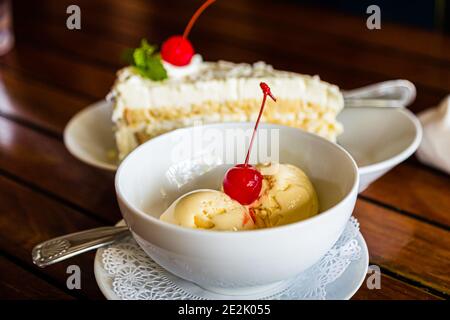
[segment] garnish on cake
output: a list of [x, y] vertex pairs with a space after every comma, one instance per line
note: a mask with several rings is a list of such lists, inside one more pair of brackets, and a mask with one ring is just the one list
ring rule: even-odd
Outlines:
[[156, 81], [160, 81], [168, 78], [166, 70], [162, 64], [161, 55], [156, 51], [157, 47], [149, 44], [146, 39], [142, 39], [140, 47], [134, 49], [128, 50], [125, 54], [125, 58], [130, 65], [133, 66], [135, 71], [142, 76], [150, 79]]
[[191, 61], [195, 53], [194, 49], [192, 45], [188, 39], [188, 36], [193, 26], [198, 18], [205, 9], [216, 1], [214, 0], [206, 0], [196, 11], [189, 21], [182, 35], [178, 35], [172, 36], [165, 41], [162, 46], [161, 53], [162, 59], [171, 64], [177, 66], [184, 66], [188, 65]]
[[137, 48], [129, 50], [125, 55], [127, 62], [132, 66], [133, 66], [137, 73], [146, 78], [156, 81], [160, 81], [168, 78], [168, 73], [164, 66], [163, 61], [177, 67], [184, 67], [190, 64], [195, 53], [195, 51], [191, 43], [188, 39], [188, 36], [194, 24], [203, 11], [210, 5], [216, 1], [214, 0], [206, 0], [201, 7], [199, 7], [191, 18], [182, 35], [173, 35], [163, 42], [160, 53], [156, 50], [158, 46], [150, 45], [144, 38], [141, 42], [141, 46]]
[[210, 0], [205, 2], [194, 14], [182, 35], [175, 35], [168, 38], [161, 47], [161, 53], [158, 48], [142, 40], [141, 47], [129, 50], [127, 57], [131, 65], [118, 71], [116, 80], [107, 98], [114, 104], [112, 117], [119, 160], [123, 159], [139, 145], [152, 138], [173, 130], [194, 125], [224, 122], [240, 122], [253, 121], [260, 109], [261, 101], [261, 93], [258, 84], [263, 81], [271, 84], [271, 88], [277, 95], [277, 107], [272, 109], [273, 101], [269, 100], [260, 121], [303, 129], [334, 141], [343, 129], [336, 117], [344, 106], [343, 96], [338, 87], [323, 81], [319, 77], [274, 69], [270, 64], [260, 61], [251, 64], [226, 61], [204, 61], [201, 55], [195, 51], [187, 37], [195, 21], [207, 6], [215, 1]]

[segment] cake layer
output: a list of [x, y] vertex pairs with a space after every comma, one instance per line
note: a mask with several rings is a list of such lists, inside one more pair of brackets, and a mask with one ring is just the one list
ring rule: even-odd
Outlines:
[[322, 81], [316, 76], [311, 76], [283, 71], [273, 70], [271, 66], [261, 62], [253, 65], [245, 64], [237, 64], [221, 61], [216, 63], [212, 62], [204, 62], [190, 74], [176, 78], [170, 78], [164, 81], [153, 81], [144, 78], [135, 72], [131, 66], [118, 71], [118, 78], [112, 90], [115, 101], [113, 120], [119, 120], [123, 115], [124, 109], [141, 109], [182, 108], [208, 101], [214, 101], [220, 103], [227, 101], [236, 101], [246, 99], [260, 99], [261, 95], [259, 84], [262, 80], [267, 82], [276, 96], [281, 99], [301, 99], [306, 102], [326, 106], [339, 112], [343, 105], [343, 99], [338, 87]]
[[[194, 125], [225, 122], [232, 122], [255, 121], [258, 115], [261, 101], [256, 99], [247, 99], [239, 101], [228, 101], [221, 103], [209, 101], [199, 105], [195, 105], [190, 108], [144, 109], [125, 109], [124, 116], [117, 124], [116, 139], [121, 159], [140, 144], [153, 137], [175, 129]], [[272, 123], [296, 127], [322, 136], [334, 142], [338, 134], [342, 132], [342, 127], [336, 120], [336, 112], [332, 109], [298, 100], [279, 99], [276, 103], [268, 101], [262, 117], [262, 122]]]
[[131, 66], [120, 70], [110, 95], [114, 102], [113, 120], [116, 125], [116, 137], [120, 158], [124, 157], [138, 145], [148, 139], [171, 130], [196, 124], [235, 121], [255, 121], [261, 104], [261, 90], [259, 86], [261, 81], [267, 82], [277, 99], [277, 104], [269, 100], [261, 121], [297, 127], [315, 133], [334, 141], [343, 128], [336, 121], [336, 116], [343, 107], [343, 97], [338, 87], [322, 81], [316, 76], [310, 76], [290, 72], [275, 70], [269, 65], [259, 62], [252, 65], [243, 63], [239, 64], [224, 61], [214, 62], [201, 62], [201, 58], [196, 57], [195, 62], [182, 72], [172, 67], [168, 70], [169, 78], [163, 81], [154, 81], [141, 77]]

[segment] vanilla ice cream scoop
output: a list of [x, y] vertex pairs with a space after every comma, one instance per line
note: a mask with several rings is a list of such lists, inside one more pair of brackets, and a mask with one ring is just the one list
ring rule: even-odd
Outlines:
[[219, 191], [207, 189], [199, 189], [186, 194], [179, 198], [161, 215], [160, 219], [167, 222], [189, 228], [228, 231], [246, 230], [255, 228], [254, 223], [246, 208], [234, 200], [224, 193]]
[[293, 165], [287, 164], [271, 163], [269, 164], [260, 164], [256, 166], [263, 176], [263, 184], [260, 196], [255, 202], [248, 206], [255, 219], [256, 224], [258, 228], [278, 226], [300, 221], [317, 214], [319, 209], [317, 194], [311, 182], [305, 173], [299, 168]]

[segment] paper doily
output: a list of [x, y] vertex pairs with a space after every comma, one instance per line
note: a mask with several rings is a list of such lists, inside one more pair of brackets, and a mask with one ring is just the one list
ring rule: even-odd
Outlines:
[[[151, 259], [131, 237], [104, 249], [101, 255], [104, 272], [110, 277], [114, 294], [119, 298], [125, 300], [191, 300], [206, 299], [199, 292], [198, 288], [190, 291], [190, 287], [196, 287], [196, 285], [186, 286], [179, 285], [173, 276]], [[278, 290], [258, 296], [257, 299], [275, 299], [290, 300], [309, 299], [322, 300], [326, 298], [327, 286], [340, 277], [352, 262], [359, 259], [361, 254], [361, 248], [356, 238], [359, 233], [359, 224], [355, 217], [351, 217], [343, 233], [333, 247], [323, 256], [319, 262], [289, 281], [289, 283]]]

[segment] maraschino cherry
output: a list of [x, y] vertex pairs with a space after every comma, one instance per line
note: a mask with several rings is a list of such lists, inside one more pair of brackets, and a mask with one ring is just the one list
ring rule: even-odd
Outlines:
[[231, 168], [226, 172], [223, 183], [223, 189], [226, 194], [243, 205], [248, 205], [255, 201], [258, 197], [261, 191], [263, 178], [260, 172], [252, 166], [248, 164], [253, 143], [257, 130], [264, 108], [267, 97], [268, 95], [275, 101], [277, 100], [272, 94], [269, 86], [265, 83], [261, 81], [260, 86], [263, 92], [263, 99], [259, 114], [257, 119], [255, 125], [244, 164], [239, 164]]
[[184, 66], [189, 64], [195, 52], [189, 40], [181, 36], [172, 36], [165, 41], [162, 46], [161, 51], [161, 56], [164, 61], [168, 62], [176, 66]]
[[195, 22], [200, 15], [208, 6], [212, 4], [216, 0], [208, 0], [200, 7], [199, 7], [190, 20], [184, 31], [183, 35], [177, 35], [169, 37], [162, 45], [161, 50], [161, 56], [163, 60], [173, 65], [178, 66], [184, 66], [189, 64], [195, 52], [193, 46], [187, 38]]

